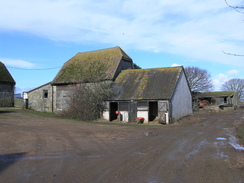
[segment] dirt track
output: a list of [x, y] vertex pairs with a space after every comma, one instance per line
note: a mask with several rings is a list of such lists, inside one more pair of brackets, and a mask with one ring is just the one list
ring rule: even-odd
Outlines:
[[126, 183], [124, 182], [166, 183], [170, 182], [175, 183], [208, 183], [244, 183], [244, 150], [235, 144], [234, 133], [234, 123], [242, 120], [244, 116], [244, 111], [238, 110], [232, 112], [217, 114], [199, 115], [183, 119], [178, 123], [169, 126], [153, 125], [148, 126], [144, 125], [133, 126], [131, 125], [111, 125], [80, 123], [72, 120], [42, 117], [34, 115], [16, 112], [0, 112], [0, 182], [16, 182], [20, 183], [33, 182], [53, 182], [57, 183], [76, 182], [83, 182], [87, 183], [94, 182], [105, 182], [112, 183], [117, 182]]

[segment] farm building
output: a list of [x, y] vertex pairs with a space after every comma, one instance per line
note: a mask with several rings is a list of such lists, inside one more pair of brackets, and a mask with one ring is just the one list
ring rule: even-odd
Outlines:
[[115, 47], [106, 49], [99, 50], [86, 52], [82, 52], [77, 54], [65, 63], [54, 79], [52, 83], [53, 86], [56, 86], [56, 96], [54, 101], [54, 111], [61, 111], [67, 108], [67, 102], [69, 99], [69, 94], [72, 90], [74, 85], [78, 85], [82, 83], [96, 82], [105, 81], [109, 82], [113, 82], [122, 70], [130, 69], [134, 68], [132, 59], [119, 47]]
[[[63, 111], [68, 108], [73, 89], [84, 84], [89, 85], [89, 83], [102, 82], [108, 82], [111, 86], [115, 94], [113, 97], [105, 101], [106, 109], [102, 115], [107, 121], [112, 121], [118, 118], [116, 111], [120, 111], [121, 121], [135, 121], [137, 117], [143, 117], [145, 122], [156, 120], [162, 123], [170, 123], [188, 115], [192, 115], [192, 98], [183, 67], [177, 67], [150, 69], [134, 69], [134, 65], [132, 59], [119, 47], [114, 47], [100, 50], [78, 53], [65, 63], [51, 83], [44, 85], [26, 93], [28, 100], [29, 108], [39, 111], [56, 112]], [[47, 98], [44, 97], [47, 93]]]
[[235, 91], [218, 91], [214, 92], [208, 92], [202, 93], [197, 95], [194, 100], [195, 104], [196, 105], [200, 106], [200, 108], [208, 110], [214, 110], [217, 112], [223, 111], [226, 110], [232, 110], [237, 108], [238, 106], [238, 99], [237, 95]]
[[51, 82], [48, 83], [43, 85], [27, 92], [24, 92], [23, 98], [24, 100], [25, 108], [41, 112], [53, 112], [53, 98], [54, 88], [51, 84]]
[[14, 97], [15, 83], [16, 85], [15, 81], [5, 66], [1, 61], [0, 63], [0, 107], [13, 107], [14, 105]]
[[119, 114], [122, 121], [134, 121], [138, 117], [143, 117], [145, 123], [156, 120], [160, 123], [170, 123], [176, 121], [185, 116], [192, 114], [192, 98], [191, 93], [185, 74], [183, 67], [171, 67], [167, 68], [147, 69], [129, 70], [123, 71], [117, 78], [114, 83], [113, 86], [116, 91], [117, 95], [113, 99], [107, 101], [107, 109], [104, 113], [105, 118], [110, 121], [117, 119], [116, 111], [119, 111]]

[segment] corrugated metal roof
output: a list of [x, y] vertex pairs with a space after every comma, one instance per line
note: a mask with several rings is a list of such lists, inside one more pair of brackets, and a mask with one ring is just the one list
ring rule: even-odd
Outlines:
[[53, 81], [53, 84], [78, 83], [83, 82], [94, 82], [94, 80], [110, 80], [114, 79], [115, 74], [119, 64], [122, 58], [132, 61], [132, 59], [119, 47], [110, 48], [92, 51], [86, 52], [82, 52], [78, 53], [73, 57], [65, 63]]
[[11, 83], [15, 84], [15, 81], [5, 66], [1, 61], [0, 64], [0, 82]]
[[147, 99], [145, 100], [156, 99], [171, 99], [177, 84], [178, 80], [183, 69], [183, 67], [171, 67], [167, 68], [145, 69], [127, 70], [123, 71], [117, 78], [115, 81], [114, 88], [118, 94], [117, 96], [111, 100], [140, 100]]

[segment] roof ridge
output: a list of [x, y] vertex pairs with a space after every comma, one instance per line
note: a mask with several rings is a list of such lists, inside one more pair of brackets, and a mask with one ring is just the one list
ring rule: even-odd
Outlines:
[[183, 66], [178, 66], [176, 67], [167, 67], [153, 68], [139, 69], [135, 69], [123, 70], [123, 73], [125, 71], [129, 71], [127, 72], [132, 71], [138, 71], [138, 72], [142, 71], [157, 70], [161, 70], [172, 69], [176, 69], [174, 70], [179, 69], [181, 68], [182, 70]]
[[115, 46], [117, 47], [113, 47], [107, 48], [99, 49], [88, 51], [79, 52], [76, 54], [81, 53], [86, 53], [95, 52], [107, 50], [115, 49], [120, 46]]

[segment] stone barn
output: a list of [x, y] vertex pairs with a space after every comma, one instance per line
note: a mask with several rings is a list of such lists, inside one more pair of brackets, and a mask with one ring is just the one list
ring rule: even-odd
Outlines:
[[65, 63], [52, 82], [52, 86], [55, 86], [55, 95], [53, 101], [54, 111], [58, 112], [63, 110], [67, 108], [67, 102], [69, 101], [70, 95], [74, 86], [80, 86], [80, 84], [84, 83], [99, 82], [104, 81], [112, 83], [115, 80], [122, 70], [133, 69], [134, 67], [132, 59], [119, 47], [109, 48], [105, 49], [86, 52], [82, 52], [78, 53], [73, 57]]
[[14, 107], [14, 97], [15, 83], [16, 85], [15, 81], [5, 66], [1, 61], [0, 64], [0, 107]]
[[24, 92], [24, 100], [25, 108], [41, 112], [53, 112], [53, 96], [55, 88], [51, 84], [51, 82], [48, 83], [43, 85], [27, 92]]
[[112, 121], [118, 119], [125, 122], [134, 121], [139, 117], [144, 118], [144, 122], [147, 123], [151, 121], [157, 121], [160, 123], [171, 123], [178, 120], [183, 117], [192, 114], [192, 96], [183, 67], [170, 67], [168, 68], [145, 69], [131, 70], [125, 70], [118, 76], [113, 85], [114, 90], [117, 95], [113, 98], [107, 101], [107, 111], [104, 112], [104, 116], [107, 120]]

